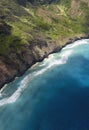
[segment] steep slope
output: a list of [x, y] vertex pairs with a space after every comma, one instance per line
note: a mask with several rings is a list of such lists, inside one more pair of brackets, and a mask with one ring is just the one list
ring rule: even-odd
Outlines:
[[89, 30], [89, 2], [86, 0], [47, 0], [39, 0], [35, 1], [27, 0], [0, 0], [0, 87], [5, 83], [6, 83], [12, 80], [15, 76], [19, 76], [21, 74], [29, 67], [37, 61], [41, 60], [49, 54], [55, 51], [56, 51], [66, 44], [70, 38], [71, 39], [75, 37], [80, 37], [85, 35], [88, 34]]

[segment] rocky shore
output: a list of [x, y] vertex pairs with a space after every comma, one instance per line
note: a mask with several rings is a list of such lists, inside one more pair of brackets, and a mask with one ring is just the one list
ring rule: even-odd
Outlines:
[[[24, 72], [34, 64], [41, 61], [49, 55], [49, 54], [58, 52], [59, 51], [64, 47], [67, 45], [72, 43], [78, 40], [84, 39], [88, 39], [89, 37], [89, 35], [87, 34], [82, 36], [71, 38], [66, 38], [62, 40], [61, 39], [58, 44], [58, 41], [52, 41], [50, 38], [44, 39], [37, 38], [31, 41], [29, 45], [24, 45], [21, 47], [21, 51], [19, 50], [16, 51], [12, 45], [11, 47], [13, 51], [9, 53], [11, 54], [6, 55], [6, 53], [4, 56], [0, 55], [0, 89], [6, 84], [12, 81], [17, 77], [21, 76]], [[62, 41], [62, 45], [61, 43]]]

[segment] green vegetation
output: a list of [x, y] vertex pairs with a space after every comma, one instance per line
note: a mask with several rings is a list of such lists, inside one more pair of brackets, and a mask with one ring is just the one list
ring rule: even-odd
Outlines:
[[28, 4], [26, 0], [0, 0], [0, 19], [1, 23], [0, 28], [4, 27], [3, 28], [3, 30], [5, 29], [3, 23], [4, 22], [11, 27], [10, 30], [6, 27], [9, 32], [11, 33], [7, 34], [0, 32], [0, 54], [3, 54], [7, 52], [11, 51], [11, 46], [12, 44], [15, 48], [19, 48], [20, 50], [20, 46], [25, 44], [29, 44], [29, 41], [35, 37], [35, 36], [42, 37], [42, 34], [44, 38], [49, 37], [54, 40], [55, 40], [66, 37], [71, 37], [79, 35], [84, 33], [88, 33], [89, 31], [89, 8], [87, 3], [85, 2], [81, 2], [81, 0], [75, 1], [76, 6], [78, 3], [78, 10], [75, 14], [74, 10], [75, 11], [71, 5], [72, 0], [59, 0], [61, 1], [56, 0], [55, 2], [51, 0], [48, 1], [46, 0], [41, 1], [39, 0], [37, 2], [29, 0], [28, 0]]

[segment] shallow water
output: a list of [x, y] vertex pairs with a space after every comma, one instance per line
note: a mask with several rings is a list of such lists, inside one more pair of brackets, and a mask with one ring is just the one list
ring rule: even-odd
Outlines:
[[7, 85], [6, 88], [2, 89], [0, 95], [0, 130], [89, 130], [89, 40], [85, 39], [86, 40], [81, 40], [73, 43], [73, 44], [68, 45], [59, 52], [51, 55], [46, 59], [42, 62], [37, 64], [26, 72], [22, 77], [18, 78], [17, 78], [12, 82]]

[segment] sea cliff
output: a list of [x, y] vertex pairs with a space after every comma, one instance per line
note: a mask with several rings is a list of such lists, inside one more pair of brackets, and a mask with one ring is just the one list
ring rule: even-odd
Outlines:
[[[41, 61], [45, 58], [47, 58], [49, 54], [58, 52], [59, 51], [65, 46], [74, 42], [75, 41], [83, 39], [88, 39], [89, 37], [89, 36], [87, 33], [86, 35], [78, 37], [70, 38], [63, 39], [62, 41], [60, 40], [60, 44], [57, 43], [57, 41], [51, 41], [51, 39], [44, 39], [46, 40], [40, 39], [34, 39], [33, 41], [29, 41], [31, 42], [29, 45], [23, 46], [21, 51], [20, 52], [16, 52], [16, 51], [11, 52], [9, 58], [7, 55], [3, 56], [0, 56], [0, 88], [2, 88], [5, 84], [10, 82], [14, 80], [15, 77], [20, 76], [30, 67], [36, 63], [36, 62], [40, 62]], [[61, 43], [62, 42], [62, 45]]]
[[8, 83], [13, 80], [14, 80], [15, 77], [20, 76], [30, 67], [37, 62], [41, 61], [50, 54], [56, 52], [60, 50], [66, 45], [72, 43], [77, 40], [87, 38], [89, 38], [89, 4], [88, 0], [55, 0], [36, 0], [38, 1], [32, 0], [34, 1], [28, 0], [0, 0], [0, 88], [2, 88], [4, 84]]

